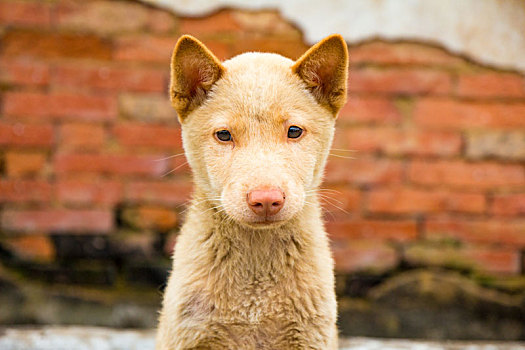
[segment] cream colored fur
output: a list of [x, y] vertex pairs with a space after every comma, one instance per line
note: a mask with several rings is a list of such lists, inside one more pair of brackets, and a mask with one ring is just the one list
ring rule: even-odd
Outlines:
[[[195, 186], [192, 202], [176, 244], [173, 267], [166, 290], [158, 329], [156, 349], [161, 350], [202, 349], [309, 349], [328, 350], [337, 348], [336, 307], [332, 258], [322, 220], [316, 189], [320, 186], [324, 167], [333, 136], [336, 114], [346, 100], [347, 58], [346, 45], [340, 36], [335, 35], [327, 38], [315, 46], [296, 62], [275, 54], [259, 53], [245, 53], [222, 63], [197, 40], [189, 36], [182, 37], [176, 45], [173, 56], [170, 95], [181, 120], [184, 148], [193, 173]], [[284, 208], [270, 221], [260, 222], [246, 204], [247, 192], [260, 187], [280, 188], [285, 194]], [[305, 132], [297, 139], [287, 138], [287, 129], [292, 125], [301, 127]], [[222, 143], [214, 135], [217, 130], [229, 130], [234, 141]]]

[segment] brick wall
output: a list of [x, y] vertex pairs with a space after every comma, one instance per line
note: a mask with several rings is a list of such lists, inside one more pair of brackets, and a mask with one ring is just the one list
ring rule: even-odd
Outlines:
[[[307, 49], [300, 31], [274, 11], [249, 12], [225, 9], [202, 18], [182, 17], [132, 1], [87, 1], [75, 0], [33, 1], [0, 0], [0, 255], [4, 265], [47, 281], [115, 285], [122, 275], [140, 280], [136, 261], [149, 261], [138, 267], [166, 266], [191, 188], [190, 175], [183, 156], [169, 157], [182, 152], [179, 127], [167, 95], [170, 53], [179, 35], [187, 33], [197, 36], [222, 59], [250, 50], [277, 52], [295, 59]], [[523, 276], [525, 261], [525, 81], [523, 75], [486, 68], [425, 43], [373, 41], [350, 47], [349, 101], [340, 114], [336, 138], [323, 186], [329, 230], [339, 273], [387, 273], [405, 268], [435, 266], [479, 273], [485, 276]], [[97, 279], [86, 278], [84, 260], [89, 259], [88, 271], [98, 271]], [[160, 283], [165, 275], [153, 276], [153, 283]]]

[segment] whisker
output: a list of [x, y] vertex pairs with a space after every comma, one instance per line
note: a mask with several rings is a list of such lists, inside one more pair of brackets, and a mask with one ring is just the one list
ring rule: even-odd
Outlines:
[[360, 152], [357, 150], [345, 149], [333, 148], [329, 149], [332, 150], [336, 151], [349, 152]]
[[348, 214], [350, 213], [348, 211], [333, 203], [325, 199], [325, 202], [324, 203], [334, 207], [342, 211], [343, 213]]
[[166, 160], [180, 156], [184, 155], [186, 153], [180, 153], [178, 154], [177, 154], [169, 156], [163, 158], [155, 159], [155, 161], [161, 161]]
[[353, 157], [341, 155], [330, 153], [329, 152], [329, 156], [341, 158], [348, 159], [356, 159], [356, 157]]
[[174, 172], [183, 166], [187, 164], [188, 164], [186, 160], [185, 162], [179, 165], [173, 169], [169, 171], [162, 175], [160, 176], [163, 177], [164, 177]]
[[[334, 202], [338, 203], [338, 204], [342, 205], [345, 203], [335, 198], [327, 196], [324, 196], [320, 195], [320, 198], [323, 200], [327, 201], [331, 203]], [[331, 200], [333, 202], [330, 202]]]

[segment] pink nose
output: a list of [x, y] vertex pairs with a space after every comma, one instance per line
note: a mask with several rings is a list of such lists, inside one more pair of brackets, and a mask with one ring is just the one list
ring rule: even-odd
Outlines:
[[247, 201], [248, 205], [253, 212], [259, 216], [263, 217], [267, 217], [272, 216], [278, 213], [282, 208], [284, 204], [285, 198], [284, 193], [280, 189], [276, 188], [271, 188], [267, 189], [256, 189], [249, 192], [247, 196]]

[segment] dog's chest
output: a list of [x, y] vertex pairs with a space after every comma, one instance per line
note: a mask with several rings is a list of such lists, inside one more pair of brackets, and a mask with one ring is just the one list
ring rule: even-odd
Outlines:
[[207, 292], [213, 305], [213, 318], [225, 322], [233, 322], [253, 324], [290, 316], [296, 312], [297, 304], [305, 302], [296, 296], [298, 292], [306, 296], [310, 295], [309, 290], [311, 286], [299, 282], [305, 279], [295, 266], [301, 265], [299, 260], [303, 258], [298, 252], [296, 247], [291, 241], [274, 245], [270, 244], [266, 246], [260, 245], [247, 250], [232, 244], [221, 242], [225, 245], [214, 250], [212, 266], [214, 266], [206, 277]]

